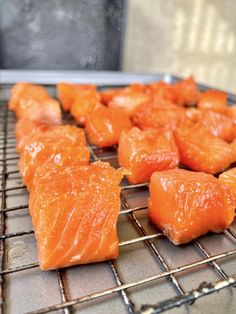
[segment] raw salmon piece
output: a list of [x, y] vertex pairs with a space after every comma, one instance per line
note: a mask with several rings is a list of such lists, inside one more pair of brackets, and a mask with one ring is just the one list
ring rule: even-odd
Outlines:
[[198, 122], [202, 120], [202, 110], [200, 110], [196, 108], [187, 108], [185, 112], [186, 113], [186, 117], [189, 121], [190, 119], [190, 123]]
[[196, 83], [192, 76], [188, 78], [180, 81], [172, 85], [172, 94], [176, 96], [173, 100], [175, 104], [183, 106], [195, 105], [198, 101], [200, 96], [200, 92], [197, 87]]
[[236, 167], [231, 169], [227, 171], [226, 171], [219, 175], [219, 180], [230, 188], [234, 196], [236, 203]]
[[28, 98], [30, 99], [23, 99], [18, 103], [18, 107], [16, 109], [16, 115], [18, 119], [24, 118], [29, 119], [47, 124], [61, 124], [61, 111], [60, 106], [58, 102], [52, 98], [47, 98], [41, 101], [38, 100], [33, 98]]
[[175, 131], [175, 138], [177, 146], [179, 151], [181, 163], [193, 170], [214, 174], [218, 173], [222, 171], [235, 161], [235, 157], [233, 151], [232, 145], [212, 135], [204, 126], [199, 123], [195, 123], [191, 125], [193, 126], [187, 125], [188, 126], [183, 125]]
[[125, 111], [125, 112], [129, 117], [133, 116], [133, 115], [139, 106], [146, 103], [151, 100], [150, 96], [145, 93], [145, 86], [141, 84], [132, 84], [132, 85], [122, 90], [116, 95], [112, 98], [112, 99], [108, 104], [109, 107], [116, 109], [121, 109]]
[[162, 128], [175, 129], [185, 117], [185, 109], [179, 106], [173, 105], [157, 105], [153, 103], [144, 104], [139, 107], [133, 117], [133, 121], [135, 125], [142, 129], [153, 128]]
[[42, 132], [48, 129], [49, 127], [49, 125], [41, 123], [42, 122], [35, 121], [28, 119], [23, 118], [19, 120], [18, 120], [15, 131], [16, 135], [17, 150], [20, 151], [24, 147], [24, 143], [27, 139], [28, 137], [37, 132]]
[[203, 110], [202, 113], [202, 123], [213, 135], [222, 139], [228, 142], [230, 142], [234, 139], [235, 135], [235, 129], [233, 121], [231, 118], [213, 111], [209, 110]]
[[96, 91], [96, 86], [91, 84], [83, 84], [85, 85], [79, 84], [74, 84], [63, 82], [59, 82], [57, 85], [57, 95], [60, 102], [64, 110], [66, 111], [70, 110], [71, 107], [78, 93], [79, 94], [82, 90], [82, 92], [88, 90], [92, 91]]
[[37, 170], [31, 190], [29, 202], [29, 207], [32, 218], [37, 240], [38, 254], [38, 258], [41, 270], [55, 269], [78, 264], [84, 264], [118, 258], [118, 253], [117, 222], [120, 208], [120, 189], [119, 185], [123, 175], [120, 171], [113, 168], [107, 163], [101, 162], [92, 163], [91, 165], [78, 167], [63, 167], [49, 162]]
[[87, 115], [97, 108], [97, 107], [101, 106], [100, 101], [100, 96], [98, 92], [91, 90], [85, 90], [78, 93], [71, 106], [71, 114], [80, 125], [85, 125]]
[[234, 163], [236, 160], [236, 140], [235, 138], [231, 144], [231, 146], [234, 156]]
[[116, 109], [107, 107], [101, 105], [92, 112], [88, 116], [85, 129], [89, 139], [90, 143], [101, 147], [105, 147], [113, 145], [118, 143], [120, 134], [123, 129], [128, 129], [132, 128], [132, 124], [128, 116], [121, 110]]
[[149, 181], [151, 174], [155, 171], [175, 168], [179, 162], [179, 155], [172, 133], [169, 131], [161, 132], [154, 129], [150, 129], [143, 131], [135, 127], [130, 130], [123, 130], [119, 139], [118, 154], [119, 165], [130, 171], [132, 173], [126, 177], [133, 184], [145, 182]]
[[221, 232], [225, 229], [233, 222], [235, 209], [233, 194], [230, 189], [219, 181], [218, 179], [211, 175], [199, 172], [194, 172], [181, 169], [176, 169], [153, 173], [150, 185], [150, 197], [148, 207], [148, 213], [151, 220], [173, 243], [177, 245], [189, 242], [194, 239], [209, 232]]
[[162, 106], [170, 106], [174, 104], [176, 100], [176, 94], [173, 89], [170, 85], [162, 81], [157, 82], [151, 83], [146, 86], [145, 92], [150, 96], [151, 100], [155, 105]]
[[221, 114], [226, 114], [226, 116], [228, 111], [227, 102], [227, 93], [215, 90], [208, 90], [202, 94], [197, 105], [199, 109], [200, 108], [203, 109], [207, 109], [215, 111]]
[[11, 91], [11, 95], [9, 103], [9, 109], [13, 111], [14, 111], [18, 108], [19, 104], [20, 103], [33, 99], [39, 101], [41, 101], [45, 99], [50, 98], [50, 96], [45, 88], [39, 85], [36, 85], [24, 82], [20, 82], [16, 84], [15, 84], [12, 89]]
[[36, 169], [45, 163], [49, 159], [53, 159], [53, 162], [64, 166], [80, 165], [84, 165], [88, 164], [90, 156], [89, 149], [85, 145], [85, 135], [83, 129], [67, 125], [69, 126], [60, 126], [51, 128], [43, 132], [33, 134], [27, 138], [23, 150], [21, 151], [19, 163], [19, 170], [23, 177], [23, 181], [30, 191], [31, 185]]
[[232, 118], [235, 125], [236, 123], [236, 105], [233, 105], [229, 107], [228, 110], [228, 116]]
[[113, 88], [111, 89], [103, 90], [100, 92], [101, 102], [102, 103], [106, 105], [117, 95], [122, 91], [123, 91], [123, 88]]

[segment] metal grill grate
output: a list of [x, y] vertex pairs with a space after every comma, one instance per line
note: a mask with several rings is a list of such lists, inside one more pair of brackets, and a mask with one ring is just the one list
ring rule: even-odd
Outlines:
[[[9, 112], [7, 108], [7, 102], [2, 100], [0, 106], [0, 151], [1, 187], [1, 216], [0, 253], [1, 303], [2, 311], [14, 313], [15, 308], [32, 313], [45, 313], [62, 310], [65, 314], [74, 311], [93, 313], [96, 305], [97, 312], [118, 313], [158, 313], [173, 308], [182, 304], [189, 304], [201, 297], [236, 284], [236, 240], [235, 225], [219, 235], [207, 235], [187, 245], [176, 247], [172, 244], [148, 222], [146, 201], [148, 184], [129, 185], [124, 179], [122, 186], [121, 198], [122, 206], [119, 217], [118, 227], [120, 239], [120, 256], [117, 261], [110, 261], [98, 264], [83, 266], [43, 273], [39, 271], [34, 250], [23, 243], [27, 237], [33, 240], [32, 247], [35, 247], [34, 236], [28, 212], [27, 191], [21, 182], [17, 167], [18, 158], [15, 148], [14, 126], [16, 121], [13, 113]], [[113, 166], [118, 167], [116, 145], [105, 150], [90, 145], [92, 160], [102, 160], [110, 162]], [[27, 276], [30, 289], [22, 288], [18, 283]], [[32, 281], [36, 272], [40, 279], [35, 287]], [[74, 123], [69, 115], [65, 115], [65, 123]], [[32, 293], [36, 300], [27, 300], [27, 293]], [[92, 275], [89, 280], [85, 278], [91, 271]], [[47, 292], [47, 285], [51, 286], [53, 281], [53, 286]], [[81, 291], [87, 283], [91, 286]], [[104, 280], [99, 276], [99, 266], [102, 275]], [[104, 304], [108, 304], [110, 311], [108, 311]], [[22, 292], [25, 298], [19, 298]], [[12, 285], [17, 286], [12, 292]], [[210, 282], [200, 285], [204, 281]], [[42, 291], [46, 291], [46, 298]], [[156, 305], [142, 305], [152, 303]]]

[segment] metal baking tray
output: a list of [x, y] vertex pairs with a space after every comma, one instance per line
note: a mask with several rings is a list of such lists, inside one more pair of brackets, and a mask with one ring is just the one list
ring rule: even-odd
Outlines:
[[[120, 244], [120, 254], [117, 260], [62, 269], [57, 271], [43, 272], [39, 270], [37, 262], [36, 242], [28, 209], [28, 192], [22, 184], [17, 165], [18, 157], [15, 148], [14, 128], [16, 121], [14, 114], [7, 109], [7, 102], [12, 83], [24, 80], [43, 84], [55, 96], [55, 83], [60, 80], [91, 83], [97, 84], [101, 88], [116, 86], [123, 86], [133, 81], [143, 82], [160, 80], [162, 79], [170, 83], [180, 78], [169, 75], [136, 75], [117, 73], [44, 72], [2, 71], [0, 75], [0, 163], [1, 179], [0, 242], [0, 268], [1, 310], [5, 313], [46, 313], [55, 311], [59, 313], [159, 313], [165, 311], [172, 313], [235, 313], [236, 305], [236, 293], [234, 288], [236, 281], [236, 222], [225, 233], [205, 235], [189, 244], [176, 247], [149, 222], [147, 215], [147, 204], [148, 188], [146, 184], [130, 185], [124, 180], [122, 184], [122, 192], [121, 197], [122, 205], [118, 223], [118, 229]], [[114, 167], [118, 167], [116, 146], [105, 149], [90, 146], [93, 160], [100, 159], [111, 163]], [[64, 123], [75, 123], [69, 114], [64, 114]], [[229, 104], [236, 102], [236, 96], [229, 94]], [[201, 90], [209, 87], [200, 85]], [[220, 290], [219, 294], [213, 293]]]

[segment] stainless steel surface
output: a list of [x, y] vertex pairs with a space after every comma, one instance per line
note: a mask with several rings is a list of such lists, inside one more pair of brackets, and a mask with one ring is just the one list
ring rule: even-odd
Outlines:
[[[11, 85], [1, 84], [0, 124], [0, 170], [2, 174], [1, 201], [1, 232], [0, 236], [1, 254], [1, 267], [0, 271], [2, 295], [1, 302], [3, 310], [7, 313], [22, 313], [26, 312], [43, 313], [57, 309], [59, 313], [69, 313], [73, 312], [84, 313], [131, 313], [135, 311], [140, 312], [141, 306], [145, 304], [155, 304], [142, 308], [143, 313], [158, 313], [164, 310], [168, 310], [172, 313], [234, 313], [236, 305], [236, 290], [229, 287], [235, 284], [236, 266], [236, 224], [223, 234], [210, 234], [202, 237], [192, 243], [177, 247], [168, 241], [149, 221], [147, 217], [147, 208], [148, 184], [130, 186], [124, 179], [121, 197], [122, 205], [119, 217], [118, 228], [120, 243], [120, 256], [116, 261], [112, 261], [90, 265], [82, 265], [57, 271], [41, 272], [38, 267], [37, 260], [36, 243], [28, 210], [28, 193], [23, 185], [17, 168], [18, 156], [15, 150], [14, 126], [16, 121], [13, 113], [7, 111], [6, 103]], [[116, 157], [116, 146], [106, 149], [101, 149], [91, 146], [92, 158], [109, 161], [113, 166], [118, 167]], [[129, 78], [121, 74], [117, 75], [106, 73], [106, 78], [100, 77], [100, 81], [90, 73], [90, 81], [103, 86], [105, 81], [109, 81], [109, 85], [125, 84]], [[198, 298], [202, 298], [192, 305], [183, 306], [170, 310], [175, 306], [193, 301]], [[176, 78], [159, 75], [148, 79], [160, 79], [175, 80]], [[36, 73], [31, 72], [33, 81], [40, 81]], [[134, 80], [147, 81], [147, 77], [137, 76]], [[74, 123], [69, 115], [65, 115], [65, 122]], [[49, 90], [55, 93], [54, 86], [48, 86]], [[214, 284], [198, 286], [204, 282]], [[26, 78], [17, 76], [18, 81]], [[77, 81], [82, 81], [82, 77], [77, 77]], [[231, 102], [236, 100], [231, 94]], [[219, 294], [213, 292], [223, 289]], [[115, 83], [111, 84], [115, 76]]]

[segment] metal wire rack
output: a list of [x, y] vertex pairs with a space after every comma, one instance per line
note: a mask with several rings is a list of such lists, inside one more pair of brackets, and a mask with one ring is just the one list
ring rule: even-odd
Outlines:
[[[38, 268], [34, 249], [35, 241], [28, 249], [26, 244], [23, 249], [19, 247], [19, 243], [23, 243], [27, 237], [34, 240], [34, 233], [29, 218], [26, 187], [21, 184], [17, 166], [18, 158], [15, 148], [14, 126], [16, 121], [13, 113], [9, 112], [7, 108], [7, 101], [2, 99], [0, 105], [0, 156], [1, 184], [0, 237], [0, 268], [1, 310], [11, 313], [17, 312], [46, 313], [56, 311], [62, 311], [67, 314], [76, 311], [90, 313], [98, 312], [105, 313], [159, 313], [184, 304], [190, 304], [199, 298], [236, 284], [236, 231], [235, 224], [223, 233], [219, 235], [208, 235], [181, 247], [175, 247], [156, 229], [148, 222], [146, 201], [147, 197], [148, 184], [129, 185], [124, 179], [122, 186], [121, 198], [122, 206], [119, 217], [118, 227], [120, 238], [120, 256], [118, 260], [42, 273]], [[91, 157], [93, 161], [101, 160], [110, 162], [114, 167], [118, 167], [116, 145], [107, 149], [103, 149], [90, 145]], [[43, 293], [40, 300], [39, 292], [44, 290], [54, 282], [53, 287], [48, 290], [46, 298]], [[35, 287], [31, 282], [36, 272], [40, 277]], [[38, 301], [23, 300], [31, 292]], [[72, 117], [65, 115], [64, 119], [66, 123], [73, 123]], [[87, 293], [83, 288], [89, 280], [90, 284]], [[23, 286], [19, 285], [20, 280], [24, 280]], [[88, 278], [83, 278], [90, 275], [90, 271], [92, 275]], [[75, 282], [75, 278], [82, 283]], [[12, 286], [17, 286], [12, 291]], [[99, 269], [102, 275], [99, 277]]]

